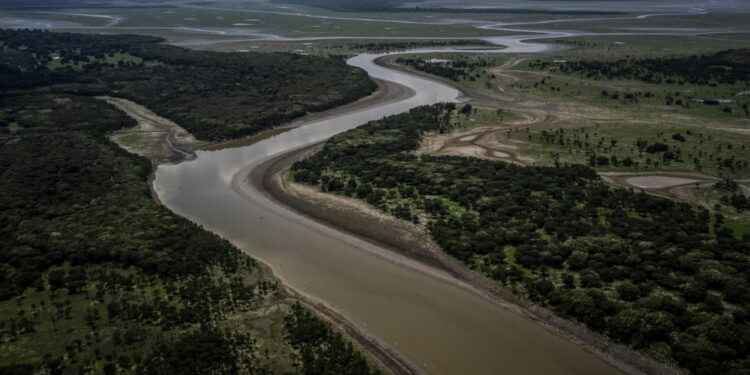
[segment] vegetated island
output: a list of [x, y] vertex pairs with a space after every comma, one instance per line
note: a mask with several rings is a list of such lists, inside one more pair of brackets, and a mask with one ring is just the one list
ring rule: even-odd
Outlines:
[[[53, 373], [236, 374], [312, 373], [373, 374], [381, 372], [331, 326], [298, 303], [267, 274], [263, 267], [226, 241], [166, 209], [153, 199], [149, 184], [152, 161], [125, 151], [109, 139], [112, 132], [134, 126], [136, 122], [111, 104], [91, 96], [103, 94], [125, 97], [151, 105], [157, 112], [171, 117], [175, 111], [185, 111], [185, 126], [209, 140], [256, 132], [309, 110], [327, 108], [369, 93], [373, 85], [362, 72], [338, 60], [278, 54], [218, 54], [202, 53], [156, 44], [157, 39], [138, 36], [88, 35], [2, 30], [0, 34], [0, 185], [0, 271], [0, 372], [5, 374], [45, 372]], [[352, 78], [340, 88], [329, 86], [329, 74]], [[255, 98], [254, 106], [233, 107], [244, 96]], [[204, 107], [206, 89], [218, 100]], [[285, 76], [284, 87], [272, 83]], [[219, 112], [220, 100], [227, 100], [225, 109]]]

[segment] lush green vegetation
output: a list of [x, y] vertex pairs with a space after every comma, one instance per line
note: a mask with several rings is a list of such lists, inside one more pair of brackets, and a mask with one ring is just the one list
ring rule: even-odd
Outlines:
[[495, 65], [496, 61], [495, 57], [491, 55], [475, 54], [468, 55], [454, 54], [441, 54], [441, 56], [446, 56], [446, 58], [425, 58], [424, 56], [414, 55], [398, 58], [397, 63], [405, 65], [415, 69], [421, 71], [452, 80], [457, 82], [462, 80], [475, 81], [475, 79], [481, 77], [481, 73], [484, 69]]
[[609, 185], [600, 180], [592, 168], [580, 165], [560, 165], [556, 167], [524, 167], [502, 162], [460, 157], [415, 155], [421, 136], [427, 132], [450, 132], [455, 104], [417, 108], [405, 114], [389, 117], [333, 137], [321, 152], [292, 166], [292, 177], [297, 181], [318, 186], [325, 191], [356, 197], [398, 217], [425, 224], [438, 244], [447, 252], [474, 269], [505, 284], [510, 289], [596, 331], [661, 360], [676, 363], [696, 374], [745, 373], [750, 367], [747, 358], [750, 339], [750, 294], [747, 287], [750, 276], [750, 237], [737, 238], [718, 216], [692, 206]]
[[312, 313], [297, 303], [292, 305], [291, 312], [284, 318], [284, 322], [287, 342], [297, 351], [298, 355], [297, 359], [300, 373], [305, 374], [367, 375], [382, 374], [379, 370], [373, 369], [349, 342], [345, 341], [339, 333], [332, 330], [329, 325], [318, 318]]
[[652, 59], [623, 59], [612, 61], [599, 61], [591, 60], [571, 61], [564, 64], [555, 64], [547, 62], [539, 62], [533, 66], [542, 69], [547, 69], [554, 65], [565, 73], [575, 72], [590, 78], [617, 78], [636, 79], [651, 83], [675, 83], [682, 84], [686, 83], [715, 85], [720, 84], [734, 84], [738, 82], [744, 82], [750, 85], [750, 49], [745, 49], [724, 51], [713, 54], [696, 56]]
[[747, 137], [720, 130], [652, 124], [598, 124], [582, 127], [567, 127], [532, 129], [527, 128], [510, 130], [505, 133], [508, 138], [519, 142], [524, 146], [524, 153], [538, 160], [541, 164], [570, 163], [585, 164], [598, 170], [607, 171], [656, 171], [663, 170], [703, 172], [718, 176], [737, 177], [750, 176], [750, 155], [747, 151]]
[[273, 2], [280, 3], [305, 5], [337, 11], [350, 12], [356, 11], [377, 12], [382, 12], [393, 11], [399, 6], [407, 2], [407, 0], [384, 0], [372, 1], [350, 0], [273, 0]]
[[159, 44], [160, 39], [151, 37], [114, 35], [92, 35], [23, 31], [0, 30], [0, 88], [8, 90], [58, 84], [58, 89], [77, 94], [93, 95], [106, 93], [126, 98], [144, 105], [158, 114], [176, 122], [200, 139], [217, 140], [253, 134], [288, 121], [312, 111], [320, 111], [355, 100], [372, 92], [376, 86], [362, 70], [348, 66], [343, 60], [290, 54], [236, 53], [200, 52]]
[[[126, 152], [108, 139], [110, 133], [136, 123], [112, 105], [83, 94], [107, 92], [112, 87], [100, 80], [114, 76], [131, 78], [132, 69], [153, 73], [143, 62], [164, 58], [160, 46], [149, 56], [147, 46], [134, 47], [149, 38], [19, 32], [3, 40], [5, 78], [0, 96], [0, 227], [0, 374], [50, 373], [233, 374], [324, 373], [329, 369], [350, 368], [363, 374], [376, 372], [360, 353], [312, 313], [292, 303], [276, 283], [268, 281], [260, 266], [225, 240], [170, 212], [153, 199], [148, 180], [152, 161]], [[95, 50], [141, 55], [142, 62], [109, 62]], [[47, 69], [49, 49], [68, 61], [78, 61], [80, 69], [65, 67]], [[166, 49], [188, 57], [177, 69], [201, 71], [188, 51]], [[160, 67], [178, 63], [158, 61]]]

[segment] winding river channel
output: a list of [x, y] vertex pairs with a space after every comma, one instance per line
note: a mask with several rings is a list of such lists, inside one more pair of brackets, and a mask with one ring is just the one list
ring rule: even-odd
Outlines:
[[[402, 85], [402, 95], [395, 99], [378, 101], [346, 111], [334, 111], [329, 115], [251, 145], [214, 151], [196, 151], [196, 157], [177, 164], [162, 164], [157, 168], [153, 185], [157, 195], [167, 207], [226, 238], [249, 255], [268, 265], [283, 284], [317, 303], [323, 304], [345, 318], [360, 331], [422, 372], [434, 374], [615, 374], [619, 371], [580, 346], [556, 335], [529, 319], [515, 314], [452, 276], [300, 215], [265, 195], [259, 187], [249, 184], [247, 176], [254, 170], [290, 151], [314, 144], [341, 132], [389, 115], [401, 113], [420, 105], [460, 100], [461, 93], [448, 85], [377, 65], [374, 60], [384, 55], [364, 54], [351, 58], [348, 62], [367, 71], [372, 77]], [[51, 14], [95, 17], [107, 22], [104, 26], [85, 27], [70, 21], [17, 18], [0, 18], [0, 27], [24, 27], [122, 32], [133, 30], [169, 30], [190, 35], [222, 35], [230, 38], [188, 39], [174, 44], [190, 46], [229, 42], [277, 40], [359, 39], [363, 37], [312, 37], [292, 38], [266, 34], [255, 30], [176, 27], [128, 27], [120, 25], [123, 18], [109, 15], [54, 12], [42, 12], [42, 16]], [[520, 28], [534, 23], [505, 23], [470, 21], [476, 28], [533, 35], [476, 38], [507, 47], [500, 50], [484, 50], [475, 52], [531, 53], [546, 51], [550, 46], [540, 43], [528, 43], [523, 40], [588, 35], [682, 35], [700, 37], [709, 32], [729, 32], [725, 29], [695, 30], [654, 29], [647, 32], [600, 33], [530, 30]], [[570, 19], [541, 21], [536, 24], [579, 21]], [[703, 13], [705, 6], [699, 6], [689, 12]], [[638, 19], [656, 15], [647, 14], [629, 18]], [[290, 14], [305, 17], [323, 17], [304, 14]], [[436, 28], [447, 21], [437, 21]]]
[[[383, 117], [404, 112], [416, 106], [456, 100], [462, 93], [447, 85], [377, 65], [374, 60], [382, 55], [364, 54], [351, 58], [348, 62], [367, 71], [372, 77], [398, 83], [414, 91], [401, 98], [312, 121], [292, 130], [248, 146], [214, 151], [198, 151], [195, 159], [176, 164], [161, 164], [155, 173], [154, 188], [162, 202], [172, 210], [223, 236], [247, 253], [267, 264], [282, 282], [300, 293], [335, 310], [368, 335], [396, 351], [426, 372], [436, 374], [610, 374], [618, 371], [582, 348], [499, 306], [447, 275], [352, 236], [334, 230], [289, 210], [246, 185], [246, 176], [256, 166], [285, 152], [321, 141], [335, 134]], [[515, 36], [499, 42], [510, 47], [502, 52], [533, 52], [545, 49], [545, 45], [523, 43]]]

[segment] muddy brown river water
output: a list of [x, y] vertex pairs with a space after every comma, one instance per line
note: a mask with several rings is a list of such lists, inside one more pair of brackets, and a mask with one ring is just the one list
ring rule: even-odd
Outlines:
[[196, 159], [172, 165], [159, 165], [153, 186], [162, 202], [172, 210], [223, 236], [247, 253], [267, 264], [284, 284], [336, 310], [374, 338], [390, 346], [428, 373], [436, 374], [615, 374], [619, 372], [592, 354], [457, 284], [450, 277], [351, 236], [338, 232], [285, 209], [259, 194], [241, 194], [237, 186], [252, 167], [280, 153], [326, 139], [335, 134], [385, 116], [400, 113], [416, 106], [444, 101], [455, 101], [461, 93], [446, 85], [379, 66], [373, 62], [378, 56], [365, 54], [352, 58], [348, 63], [365, 69], [373, 77], [397, 82], [414, 90], [416, 94], [406, 99], [374, 106], [316, 121], [248, 146], [210, 151], [198, 151]]

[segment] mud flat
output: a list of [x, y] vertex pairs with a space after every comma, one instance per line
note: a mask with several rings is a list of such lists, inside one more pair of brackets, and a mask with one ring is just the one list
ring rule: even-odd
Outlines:
[[645, 189], [659, 189], [673, 187], [698, 182], [698, 180], [686, 178], [658, 175], [650, 175], [648, 176], [644, 176], [630, 177], [625, 179], [626, 183], [635, 187]]
[[176, 161], [193, 158], [192, 151], [201, 145], [189, 132], [170, 120], [159, 116], [147, 108], [127, 99], [103, 96], [95, 98], [108, 102], [124, 112], [130, 117], [137, 121], [138, 125], [134, 128], [126, 129], [112, 135], [111, 139], [130, 152], [143, 156], [148, 157], [157, 162], [162, 161]]

